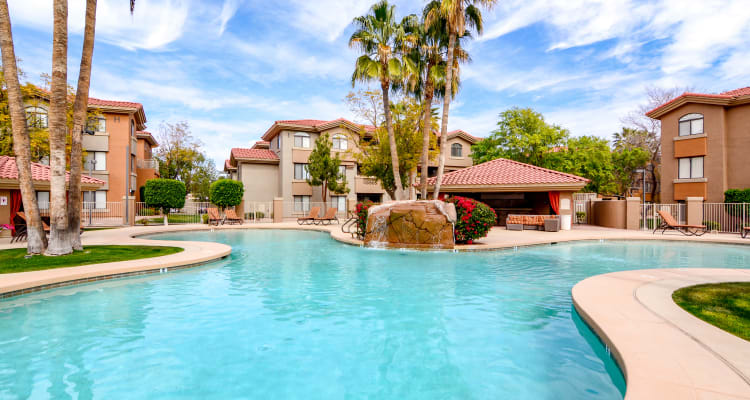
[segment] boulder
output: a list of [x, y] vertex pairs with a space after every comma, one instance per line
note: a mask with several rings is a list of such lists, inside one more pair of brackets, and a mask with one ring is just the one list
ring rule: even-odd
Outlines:
[[455, 207], [451, 204], [447, 204], [440, 201], [405, 201], [391, 203], [374, 207], [369, 212], [364, 243], [369, 246], [381, 246], [401, 248], [429, 248], [450, 249], [454, 247], [453, 223], [455, 219]]

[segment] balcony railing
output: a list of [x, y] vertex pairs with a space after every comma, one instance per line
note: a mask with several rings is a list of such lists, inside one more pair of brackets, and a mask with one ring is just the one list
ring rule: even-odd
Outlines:
[[137, 168], [142, 169], [158, 169], [159, 167], [158, 160], [154, 159], [141, 159], [137, 160]]

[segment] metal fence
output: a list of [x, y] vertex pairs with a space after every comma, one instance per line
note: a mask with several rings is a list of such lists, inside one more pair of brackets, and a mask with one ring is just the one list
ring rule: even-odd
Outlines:
[[323, 217], [329, 208], [336, 208], [337, 210], [336, 216], [341, 220], [347, 217], [347, 213], [348, 201], [343, 204], [337, 204], [330, 201], [326, 202], [283, 202], [284, 218], [295, 218], [309, 215], [311, 209], [315, 207], [319, 207], [319, 217]]
[[251, 222], [273, 222], [273, 201], [269, 202], [250, 202], [244, 204], [244, 220]]
[[750, 203], [703, 203], [703, 219], [702, 224], [707, 226], [708, 230], [730, 233], [741, 233], [742, 228], [750, 225]]
[[[207, 214], [207, 209], [213, 207], [210, 202], [187, 202], [183, 208], [175, 209], [171, 209], [168, 215], [168, 224], [181, 224], [202, 223], [203, 215]], [[149, 207], [144, 202], [137, 202], [135, 205], [135, 220], [136, 224], [158, 224], [163, 223], [164, 217], [160, 209]]]
[[81, 216], [82, 222], [84, 226], [116, 226], [123, 225], [125, 212], [123, 202], [82, 202]]
[[678, 222], [682, 224], [686, 223], [686, 205], [677, 203], [673, 204], [663, 204], [647, 203], [641, 205], [640, 225], [642, 230], [652, 230], [661, 224], [662, 220], [658, 212], [661, 211], [665, 211], [672, 215]]
[[591, 224], [593, 223], [591, 210], [593, 202], [598, 197], [596, 193], [575, 193], [573, 196], [574, 223], [579, 224]]

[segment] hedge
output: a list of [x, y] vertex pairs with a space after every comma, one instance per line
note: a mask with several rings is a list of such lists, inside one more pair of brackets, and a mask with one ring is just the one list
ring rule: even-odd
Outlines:
[[149, 207], [161, 208], [165, 214], [168, 214], [170, 209], [175, 208], [180, 208], [184, 207], [186, 194], [186, 187], [183, 182], [171, 179], [158, 178], [149, 180], [146, 183], [144, 191], [146, 205]]

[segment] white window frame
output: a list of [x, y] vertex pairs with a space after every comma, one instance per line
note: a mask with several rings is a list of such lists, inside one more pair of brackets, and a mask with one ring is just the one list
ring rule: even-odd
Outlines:
[[335, 150], [344, 150], [342, 151], [348, 150], [348, 140], [345, 135], [341, 134], [337, 134], [333, 136], [332, 141], [332, 148]]
[[346, 172], [347, 168], [346, 165], [340, 165], [339, 168], [339, 178], [340, 180], [344, 180], [346, 177]]
[[310, 148], [310, 134], [305, 132], [296, 132], [294, 135], [294, 147], [299, 148]]
[[43, 209], [45, 210], [49, 209], [50, 205], [50, 192], [48, 191], [36, 191], [37, 204], [39, 209]]
[[678, 136], [688, 136], [695, 135], [704, 134], [704, 115], [697, 113], [693, 113], [682, 116], [679, 120], [678, 123]]
[[342, 196], [336, 195], [338, 196], [331, 196], [331, 199], [332, 207], [337, 209], [339, 213], [340, 212], [345, 212], [346, 210], [346, 201], [347, 197], [346, 196]]
[[93, 205], [93, 209], [102, 210], [107, 208], [107, 190], [99, 190], [97, 191], [88, 191], [84, 192], [84, 202], [86, 205], [85, 209], [92, 209], [92, 203]]
[[704, 156], [699, 156], [697, 157], [687, 157], [678, 159], [678, 179], [688, 179], [705, 178], [705, 161]]
[[[91, 171], [107, 171], [107, 152], [101, 151], [90, 151], [87, 153], [87, 157], [84, 164], [84, 169]], [[92, 158], [97, 162], [92, 166], [95, 168], [90, 168], [90, 162]]]
[[[463, 157], [463, 145], [462, 145], [459, 143], [454, 143], [452, 144], [451, 145], [451, 157], [453, 157], [458, 158]], [[455, 149], [458, 149], [459, 155], [455, 155], [454, 152]]]
[[294, 212], [304, 212], [306, 213], [310, 211], [310, 204], [311, 196], [307, 195], [293, 195], [294, 207]]
[[40, 129], [44, 129], [48, 128], [48, 110], [41, 107], [34, 106], [30, 106], [25, 108], [25, 115], [27, 123], [27, 127], [32, 128]]
[[[305, 180], [309, 179], [309, 173], [306, 168], [307, 164], [303, 163], [294, 163], [294, 180]], [[298, 169], [300, 173], [298, 175]]]

